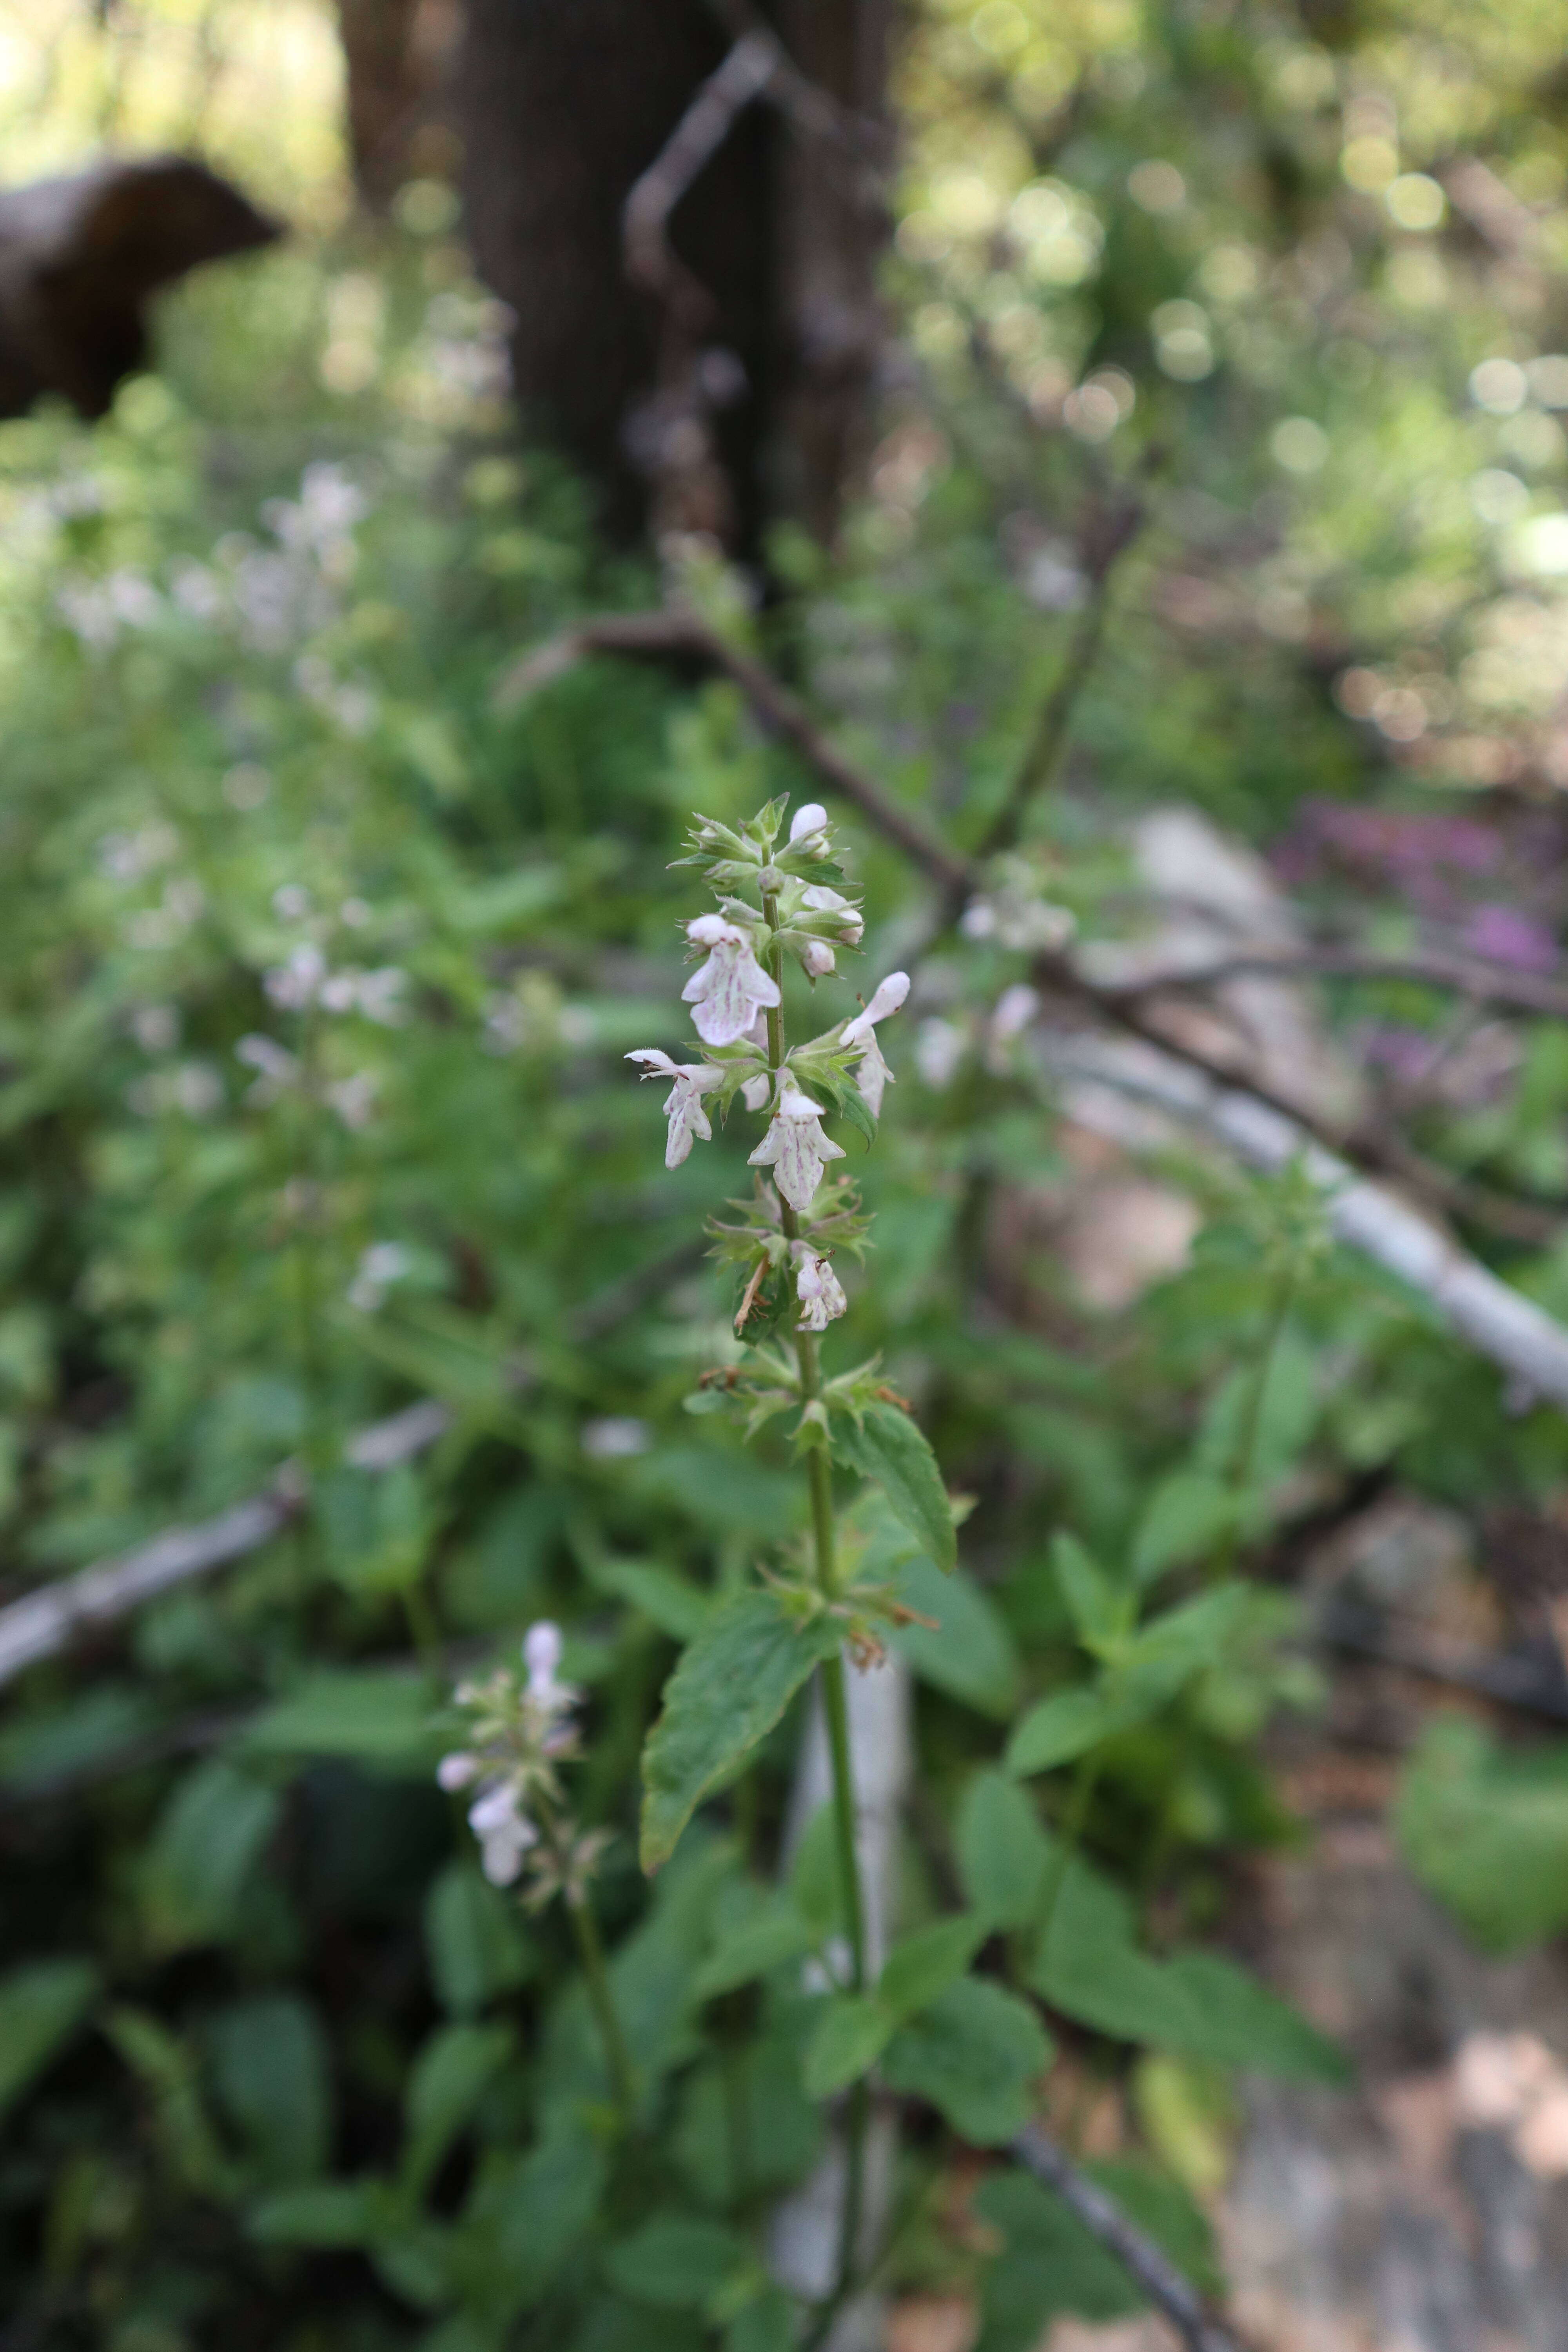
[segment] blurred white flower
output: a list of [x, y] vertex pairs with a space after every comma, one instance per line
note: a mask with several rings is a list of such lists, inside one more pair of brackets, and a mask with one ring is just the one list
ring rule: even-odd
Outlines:
[[964, 1030], [942, 1018], [931, 1018], [921, 1023], [916, 1040], [916, 1063], [924, 1084], [934, 1091], [945, 1090], [955, 1076], [968, 1043]]
[[468, 1824], [480, 1842], [481, 1865], [486, 1878], [496, 1886], [510, 1885], [520, 1874], [526, 1853], [538, 1841], [539, 1831], [521, 1811], [518, 1791], [508, 1780], [486, 1788], [468, 1811]]
[[647, 1423], [626, 1416], [606, 1416], [586, 1422], [581, 1426], [580, 1440], [584, 1453], [595, 1459], [629, 1458], [647, 1451], [652, 1442], [652, 1433]]
[[412, 1261], [405, 1245], [391, 1241], [370, 1244], [362, 1255], [355, 1275], [347, 1292], [348, 1303], [359, 1312], [374, 1313], [382, 1305], [386, 1290], [407, 1274]]
[[836, 969], [836, 958], [834, 949], [826, 942], [815, 940], [807, 941], [802, 952], [801, 962], [807, 974], [815, 979], [832, 973]]
[[260, 1108], [276, 1100], [281, 1093], [299, 1080], [301, 1066], [297, 1057], [276, 1041], [263, 1034], [254, 1033], [243, 1036], [235, 1046], [236, 1058], [259, 1073], [257, 1082], [248, 1091], [247, 1100]]
[[264, 975], [264, 987], [269, 999], [282, 1009], [302, 1011], [316, 1001], [327, 974], [326, 960], [314, 942], [302, 942], [293, 950], [285, 963], [268, 969]]
[[372, 1071], [357, 1071], [340, 1080], [331, 1082], [325, 1089], [325, 1101], [349, 1129], [357, 1131], [366, 1127], [372, 1119], [380, 1086], [379, 1076]]

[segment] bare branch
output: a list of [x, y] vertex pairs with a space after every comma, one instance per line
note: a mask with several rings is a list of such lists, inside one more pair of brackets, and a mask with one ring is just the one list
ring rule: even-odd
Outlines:
[[689, 335], [701, 335], [713, 318], [713, 301], [707, 290], [674, 253], [668, 238], [668, 222], [676, 206], [728, 138], [740, 114], [765, 91], [779, 68], [778, 44], [758, 33], [743, 35], [698, 91], [660, 152], [631, 187], [623, 212], [624, 253], [628, 276], [667, 307]]
[[1324, 946], [1286, 950], [1256, 950], [1231, 951], [1215, 959], [1142, 974], [1134, 981], [1101, 984], [1101, 997], [1133, 1002], [1157, 994], [1204, 989], [1237, 976], [1258, 975], [1292, 979], [1318, 976], [1410, 983], [1463, 995], [1480, 1004], [1568, 1020], [1568, 987], [1544, 977], [1511, 970], [1480, 958], [1438, 953], [1385, 956], [1349, 947]]
[[1438, 1226], [1387, 1187], [1361, 1176], [1345, 1158], [1317, 1144], [1306, 1126], [1247, 1086], [1205, 1072], [1196, 1055], [1179, 1058], [1163, 1042], [1115, 1041], [1086, 1033], [1045, 1033], [1041, 1039], [1042, 1058], [1056, 1077], [1076, 1083], [1068, 1099], [1070, 1114], [1090, 1127], [1099, 1124], [1094, 1096], [1109, 1090], [1210, 1134], [1247, 1165], [1275, 1172], [1296, 1161], [1325, 1196], [1327, 1223], [1339, 1239], [1384, 1266], [1431, 1307], [1456, 1332], [1512, 1378], [1521, 1402], [1543, 1396], [1568, 1410], [1568, 1329], [1455, 1244]]
[[1030, 2126], [1012, 2142], [1010, 2152], [1019, 2163], [1047, 2185], [1103, 2247], [1111, 2252], [1173, 2327], [1189, 2352], [1244, 2352], [1240, 2338], [1208, 2314], [1199, 2294], [1160, 2247], [1128, 2218], [1115, 2200], [1074, 2165], [1055, 2140], [1037, 2126]]
[[972, 887], [970, 864], [834, 745], [801, 702], [764, 665], [724, 641], [693, 613], [668, 611], [606, 615], [564, 632], [509, 669], [498, 688], [497, 703], [505, 709], [559, 676], [586, 656], [601, 654], [694, 666], [719, 672], [737, 683], [765, 730], [790, 743], [811, 767], [959, 904]]

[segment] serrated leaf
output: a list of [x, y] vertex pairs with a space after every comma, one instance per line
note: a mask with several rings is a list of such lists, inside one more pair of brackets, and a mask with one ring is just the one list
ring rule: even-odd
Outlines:
[[937, 1622], [934, 1627], [917, 1622], [890, 1629], [889, 1644], [906, 1658], [922, 1680], [995, 1720], [1006, 1720], [1016, 1705], [1021, 1672], [1017, 1650], [1006, 1621], [986, 1593], [958, 1568], [944, 1574], [922, 1553], [900, 1565], [894, 1579], [900, 1601]]
[[1035, 2086], [1050, 2061], [1052, 2043], [1032, 2011], [1019, 1999], [989, 1980], [965, 1976], [918, 2018], [899, 2030], [883, 2053], [882, 2075], [889, 2089], [928, 2099], [961, 2137], [978, 2146], [996, 2145], [1013, 2137], [1029, 2118]]
[[875, 1990], [878, 2002], [901, 2024], [931, 2004], [963, 1975], [987, 1933], [985, 1921], [966, 1914], [932, 1922], [902, 1937], [889, 1952]]
[[1484, 1949], [1501, 1954], [1518, 1950], [1558, 1932], [1568, 1921], [1568, 1744], [1558, 1742], [1521, 1752], [1500, 1749], [1476, 1724], [1448, 1717], [1429, 1725], [1405, 1769], [1394, 1815], [1399, 1843], [1411, 1867]]
[[897, 2027], [898, 2019], [872, 1995], [839, 1994], [827, 2000], [805, 2049], [804, 2078], [807, 2096], [816, 2101], [830, 2097], [864, 2074], [876, 2062]]
[[1036, 1916], [1045, 1895], [1051, 1866], [1051, 1844], [1028, 1797], [1009, 1779], [994, 1769], [975, 1774], [964, 1794], [956, 1826], [957, 1857], [965, 1896], [973, 1911], [997, 1929], [1026, 1927]]
[[898, 1408], [879, 1402], [868, 1404], [858, 1427], [849, 1417], [835, 1414], [831, 1429], [834, 1454], [881, 1487], [894, 1513], [942, 1570], [950, 1570], [956, 1563], [956, 1538], [949, 1501], [932, 1450], [912, 1419]]
[[1184, 2039], [1166, 2044], [1179, 2054], [1223, 2065], [1260, 2070], [1286, 2079], [1321, 2082], [1342, 2089], [1353, 2081], [1353, 2070], [1344, 2052], [1291, 2006], [1246, 1969], [1221, 1955], [1193, 1949], [1174, 1955], [1166, 1965], [1167, 1975], [1186, 2000], [1193, 2025]]
[[781, 1895], [726, 1935], [699, 1970], [692, 1983], [698, 1999], [708, 2000], [770, 1972], [773, 1969], [806, 1954], [816, 1940], [814, 1930], [790, 1898]]
[[21, 2094], [80, 2027], [99, 1990], [100, 1979], [94, 1964], [85, 1958], [69, 1957], [22, 1966], [0, 1979], [0, 2115]]
[[790, 1619], [773, 1592], [751, 1590], [723, 1604], [684, 1654], [665, 1687], [662, 1711], [643, 1749], [642, 1867], [650, 1874], [667, 1862], [697, 1805], [775, 1724], [815, 1665], [838, 1649], [838, 1628], [824, 1616], [802, 1625]]

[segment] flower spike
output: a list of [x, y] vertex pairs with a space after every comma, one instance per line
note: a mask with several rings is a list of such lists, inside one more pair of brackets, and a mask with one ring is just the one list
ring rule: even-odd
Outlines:
[[775, 1183], [785, 1201], [797, 1212], [805, 1212], [814, 1197], [826, 1161], [845, 1157], [844, 1148], [825, 1137], [821, 1126], [823, 1108], [801, 1092], [787, 1069], [783, 1076], [777, 1110], [763, 1141], [750, 1156], [750, 1164], [772, 1168]]

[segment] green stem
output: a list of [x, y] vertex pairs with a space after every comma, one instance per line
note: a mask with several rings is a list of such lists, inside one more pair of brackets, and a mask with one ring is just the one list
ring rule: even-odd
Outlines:
[[1233, 1573], [1240, 1541], [1241, 1515], [1257, 1481], [1264, 1406], [1275, 1360], [1294, 1301], [1298, 1275], [1294, 1263], [1288, 1264], [1278, 1279], [1264, 1341], [1236, 1454], [1234, 1478], [1234, 1516], [1216, 1555], [1215, 1572], [1220, 1580]]
[[[831, 1761], [837, 1853], [844, 1921], [850, 1947], [851, 1981], [855, 1992], [864, 1991], [868, 1976], [864, 1902], [856, 1838], [857, 1814], [843, 1660], [840, 1653], [823, 1662], [818, 1674]], [[842, 2295], [854, 2272], [862, 2219], [869, 2098], [863, 2077], [849, 2093], [846, 2122], [846, 2179], [840, 2231], [837, 2294]], [[826, 1598], [838, 1592], [830, 1458], [825, 1444], [816, 1442], [807, 1454], [807, 1471], [817, 1584]], [[815, 1334], [797, 1328], [795, 1338], [803, 1403], [815, 1402], [821, 1393], [820, 1364]], [[783, 1003], [765, 1012], [769, 1066], [775, 1072], [784, 1061]], [[799, 1238], [799, 1219], [780, 1195], [782, 1228], [788, 1242]], [[783, 954], [775, 940], [768, 956], [773, 978], [782, 984]], [[763, 912], [772, 930], [777, 929], [777, 898], [763, 894]]]
[[568, 1901], [566, 1906], [578, 1946], [588, 1992], [602, 2039], [616, 2103], [624, 2125], [629, 2129], [635, 2118], [636, 2087], [630, 2055], [615, 2006], [597, 1923], [586, 1900]]

